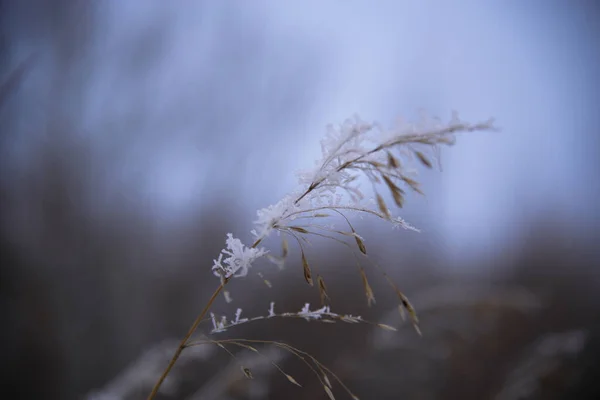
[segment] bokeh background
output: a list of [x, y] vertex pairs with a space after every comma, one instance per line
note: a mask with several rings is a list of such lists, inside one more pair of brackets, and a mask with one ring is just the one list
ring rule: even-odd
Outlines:
[[[317, 241], [311, 250], [311, 262], [326, 279], [334, 310], [400, 326], [395, 335], [366, 326], [330, 325], [293, 321], [267, 322], [241, 327], [229, 335], [286, 341], [310, 352], [337, 372], [361, 399], [575, 399], [600, 398], [600, 326], [599, 225], [600, 27], [600, 8], [595, 1], [311, 1], [5, 0], [0, 2], [0, 213], [1, 241], [0, 294], [2, 390], [12, 398], [77, 399], [142, 399], [217, 282], [209, 270], [229, 231], [248, 241], [256, 209], [272, 204], [296, 186], [294, 171], [311, 165], [320, 153], [319, 141], [328, 123], [339, 123], [353, 114], [391, 126], [399, 116], [416, 119], [422, 110], [446, 119], [454, 109], [472, 123], [495, 116], [501, 132], [463, 135], [456, 146], [441, 153], [442, 171], [421, 174], [426, 197], [410, 196], [401, 216], [422, 229], [422, 234], [392, 230], [367, 219], [356, 222], [374, 259], [384, 266], [421, 312], [422, 340], [399, 318], [394, 297], [381, 274], [370, 274], [378, 304], [368, 309], [352, 257], [330, 243]], [[248, 382], [227, 354], [208, 348], [191, 352], [176, 371], [164, 399], [327, 398], [317, 379], [299, 360], [274, 351], [272, 355], [305, 387], [297, 388], [258, 358], [244, 354], [256, 377]], [[245, 315], [264, 315], [272, 300], [280, 311], [298, 311], [305, 302], [318, 303], [318, 294], [306, 286], [294, 251], [283, 273], [268, 264], [258, 267], [274, 286], [270, 289], [255, 275], [231, 284], [233, 304], [218, 300], [214, 311], [231, 315], [241, 306]]]

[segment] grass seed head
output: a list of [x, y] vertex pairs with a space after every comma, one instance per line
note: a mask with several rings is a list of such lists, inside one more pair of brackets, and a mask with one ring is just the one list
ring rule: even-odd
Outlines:
[[353, 237], [354, 235], [355, 240], [360, 251], [365, 255], [367, 254], [366, 247], [365, 247], [363, 239], [355, 232], [353, 232]]
[[364, 288], [369, 308], [372, 304], [375, 304], [375, 297], [372, 289], [369, 283], [365, 272], [363, 268], [361, 266], [360, 271], [360, 272]]
[[392, 153], [388, 151], [387, 153], [388, 163], [388, 167], [392, 169], [399, 169], [401, 165], [400, 166], [400, 162], [397, 159]]
[[416, 151], [415, 154], [421, 163], [428, 168], [432, 168], [432, 164], [428, 158], [421, 152], [420, 151]]
[[317, 275], [317, 279], [320, 295], [321, 300], [321, 304], [324, 306], [326, 303], [330, 301], [330, 299], [327, 293], [327, 289], [323, 278], [319, 275]]
[[390, 218], [391, 217], [388, 209], [382, 197], [378, 192], [376, 195], [376, 197], [379, 209], [383, 215], [384, 215], [388, 218]]
[[303, 250], [301, 254], [302, 260], [304, 277], [307, 283], [311, 286], [313, 286], [313, 283], [311, 270], [307, 261], [304, 251]]
[[242, 366], [241, 365], [241, 369], [245, 376], [249, 379], [253, 379], [253, 376], [251, 370], [249, 368]]

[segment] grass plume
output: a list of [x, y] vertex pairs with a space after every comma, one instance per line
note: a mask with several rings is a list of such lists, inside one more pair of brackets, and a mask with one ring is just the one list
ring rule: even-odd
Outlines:
[[[357, 116], [337, 126], [329, 126], [325, 137], [321, 142], [322, 156], [312, 168], [298, 174], [299, 188], [275, 204], [259, 210], [252, 233], [253, 244], [248, 246], [229, 232], [224, 248], [213, 262], [212, 270], [220, 283], [176, 350], [173, 357], [147, 399], [154, 399], [162, 383], [185, 348], [207, 342], [192, 342], [191, 338], [201, 322], [205, 320], [214, 301], [231, 279], [245, 277], [258, 260], [263, 259], [271, 261], [281, 267], [289, 253], [288, 237], [299, 244], [304, 278], [310, 286], [314, 286], [313, 272], [307, 260], [305, 247], [309, 236], [326, 238], [359, 250], [360, 256], [367, 259], [367, 248], [363, 239], [355, 230], [349, 219], [350, 213], [379, 218], [398, 228], [418, 230], [389, 209], [378, 187], [390, 192], [396, 206], [402, 208], [407, 190], [423, 194], [414, 172], [406, 167], [416, 158], [426, 169], [434, 167], [429, 157], [434, 157], [440, 145], [454, 145], [455, 133], [494, 130], [493, 121], [471, 124], [461, 121], [455, 113], [448, 122], [426, 118], [415, 124], [404, 123], [391, 129], [383, 129], [378, 124], [365, 122]], [[231, 322], [224, 318], [218, 320], [212, 313], [213, 333], [247, 322], [273, 317], [292, 317], [325, 322], [370, 323], [357, 316], [335, 314], [327, 306], [311, 311], [308, 304], [298, 313], [275, 314], [272, 305], [268, 316], [242, 320], [240, 308]], [[328, 376], [335, 378], [353, 399], [357, 398], [336, 376], [313, 357], [289, 345], [270, 342], [306, 361], [316, 374], [329, 398], [335, 398]], [[407, 312], [419, 333], [418, 318], [413, 306], [390, 278], [384, 274], [398, 298], [401, 312]], [[259, 247], [275, 230], [282, 239], [281, 257], [273, 256], [267, 248]], [[335, 230], [320, 220], [338, 215], [349, 225], [349, 231]], [[358, 264], [369, 306], [376, 301], [363, 268]], [[252, 341], [242, 339], [211, 341], [223, 348], [226, 344], [248, 348]], [[316, 274], [319, 293], [323, 304], [329, 299], [322, 276]], [[368, 199], [361, 187], [361, 180], [370, 182], [376, 200]], [[251, 370], [241, 366], [244, 375], [251, 379]], [[391, 326], [373, 323], [382, 329], [393, 330]], [[351, 236], [356, 244], [352, 247], [345, 239]], [[282, 372], [290, 382], [299, 385], [292, 377]], [[264, 344], [269, 341], [257, 341]]]

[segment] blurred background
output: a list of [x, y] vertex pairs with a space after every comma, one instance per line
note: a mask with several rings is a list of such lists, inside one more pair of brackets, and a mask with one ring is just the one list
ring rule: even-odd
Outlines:
[[[364, 325], [333, 325], [299, 321], [266, 321], [240, 327], [224, 335], [284, 341], [310, 352], [333, 370], [362, 399], [600, 399], [599, 179], [600, 69], [600, 9], [596, 1], [460, 2], [434, 1], [301, 1], [5, 0], [0, 2], [0, 252], [1, 388], [13, 398], [76, 399], [144, 399], [176, 345], [217, 284], [209, 269], [230, 231], [248, 242], [256, 210], [277, 201], [296, 186], [294, 171], [309, 166], [321, 155], [319, 142], [328, 123], [340, 123], [354, 113], [390, 127], [400, 117], [417, 118], [421, 109], [445, 119], [456, 109], [462, 118], [474, 123], [494, 116], [502, 132], [466, 134], [441, 154], [442, 172], [423, 171], [421, 178], [427, 197], [410, 196], [401, 215], [424, 232], [395, 231], [367, 219], [355, 221], [370, 250], [421, 312], [422, 339], [399, 317], [394, 296], [380, 273], [367, 269], [378, 303], [368, 309], [353, 259], [331, 243], [316, 241], [309, 254], [312, 266], [326, 278], [333, 309], [401, 327], [395, 334]], [[256, 378], [249, 382], [226, 353], [208, 347], [189, 352], [173, 373], [162, 399], [327, 399], [319, 381], [301, 361], [271, 348], [263, 350], [304, 386], [294, 387], [261, 357], [239, 353]], [[279, 311], [299, 311], [306, 301], [317, 306], [320, 297], [304, 283], [297, 249], [293, 249], [288, 267], [280, 273], [271, 264], [257, 267], [274, 286], [269, 289], [255, 274], [231, 284], [233, 303], [218, 299], [213, 311], [231, 316], [241, 306], [246, 316], [265, 315], [272, 300]], [[336, 398], [349, 398], [335, 385]]]

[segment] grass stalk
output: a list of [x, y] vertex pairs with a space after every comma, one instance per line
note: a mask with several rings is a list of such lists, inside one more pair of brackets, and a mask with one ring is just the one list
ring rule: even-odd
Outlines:
[[200, 323], [204, 318], [214, 302], [229, 280], [224, 280], [216, 289], [201, 312], [194, 321], [188, 332], [181, 341], [169, 363], [155, 384], [147, 399], [150, 400], [154, 399], [164, 381], [179, 358], [183, 350], [188, 343], [190, 338], [196, 331]]

